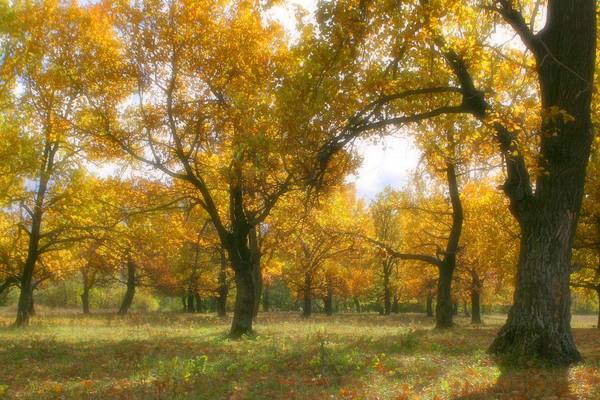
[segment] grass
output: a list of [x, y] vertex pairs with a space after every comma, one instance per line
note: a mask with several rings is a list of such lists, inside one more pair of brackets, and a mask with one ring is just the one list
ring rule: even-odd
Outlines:
[[447, 332], [432, 330], [432, 320], [415, 314], [389, 316], [343, 314], [328, 318], [320, 315], [306, 322], [293, 313], [270, 313], [259, 316], [255, 337], [234, 341], [225, 338], [229, 321], [210, 316], [169, 313], [134, 314], [123, 318], [107, 314], [97, 314], [87, 317], [71, 313], [50, 313], [34, 319], [32, 326], [23, 331], [9, 328], [13, 315], [0, 310], [0, 398], [33, 399], [468, 399], [600, 399], [600, 331], [592, 328], [594, 317], [575, 317], [573, 323], [577, 343], [587, 361], [574, 367], [557, 369], [533, 368], [519, 370], [497, 364], [485, 351], [503, 320], [503, 316], [487, 316], [484, 327], [471, 327], [466, 319], [458, 318], [457, 327]]

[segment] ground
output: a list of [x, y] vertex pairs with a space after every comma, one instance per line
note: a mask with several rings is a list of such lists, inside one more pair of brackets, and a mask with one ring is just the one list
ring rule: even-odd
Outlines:
[[466, 319], [458, 318], [457, 328], [442, 332], [433, 329], [433, 321], [421, 315], [407, 314], [389, 316], [345, 314], [329, 317], [318, 315], [310, 320], [303, 320], [295, 313], [270, 313], [260, 315], [256, 326], [257, 336], [233, 342], [225, 337], [229, 320], [198, 314], [159, 313], [137, 314], [121, 317], [110, 314], [94, 314], [87, 317], [73, 313], [51, 313], [35, 318], [30, 328], [19, 330], [9, 327], [13, 315], [0, 309], [0, 399], [377, 399], [600, 399], [600, 330], [593, 328], [594, 317], [575, 317], [573, 323], [577, 343], [586, 362], [565, 370], [535, 367], [522, 370], [500, 365], [484, 352], [502, 322], [502, 316], [487, 316], [485, 326], [471, 327]]

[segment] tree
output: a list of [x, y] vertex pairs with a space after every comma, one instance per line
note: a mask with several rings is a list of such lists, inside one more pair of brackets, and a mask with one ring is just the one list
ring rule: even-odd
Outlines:
[[[574, 260], [571, 275], [571, 286], [577, 288], [594, 292], [600, 301], [600, 209], [597, 207], [600, 202], [600, 190], [598, 170], [600, 167], [600, 159], [597, 150], [592, 156], [588, 171], [586, 183], [586, 194], [584, 198], [581, 216], [581, 220], [578, 226], [574, 249]], [[598, 314], [598, 321], [597, 328], [600, 329], [600, 308]]]
[[[514, 278], [513, 267], [516, 262], [518, 249], [519, 231], [515, 221], [508, 211], [499, 192], [494, 187], [493, 180], [483, 178], [472, 180], [466, 184], [463, 191], [465, 207], [465, 226], [461, 241], [461, 249], [458, 255], [458, 278], [471, 302], [471, 322], [475, 324], [482, 323], [481, 314], [481, 297], [483, 292], [491, 294], [498, 293], [507, 282], [511, 282]], [[497, 245], [502, 242], [502, 246]]]
[[[378, 195], [376, 199], [370, 206], [371, 217], [373, 222], [376, 240], [393, 248], [399, 248], [401, 243], [401, 226], [399, 214], [400, 210], [397, 204], [395, 204], [396, 197], [388, 186]], [[383, 287], [384, 311], [384, 315], [390, 315], [392, 307], [392, 281], [396, 267], [397, 259], [386, 252], [382, 250], [379, 254], [378, 260], [381, 264], [381, 276]], [[396, 275], [394, 279], [400, 279]]]
[[257, 294], [258, 256], [252, 243], [256, 227], [265, 220], [281, 196], [293, 188], [303, 186], [306, 180], [305, 163], [316, 158], [317, 144], [299, 149], [293, 143], [298, 139], [294, 124], [284, 124], [285, 102], [278, 97], [282, 81], [287, 79], [292, 60], [278, 28], [265, 20], [259, 6], [243, 1], [224, 4], [214, 1], [196, 2], [115, 3], [110, 7], [115, 30], [121, 44], [123, 57], [110, 63], [123, 66], [125, 98], [134, 99], [131, 103], [108, 100], [95, 103], [95, 114], [90, 115], [86, 125], [88, 131], [129, 155], [133, 160], [143, 163], [197, 191], [200, 204], [209, 216], [235, 273], [236, 299], [231, 335], [237, 337], [251, 332]]
[[106, 71], [100, 71], [86, 55], [93, 53], [95, 57], [108, 57], [112, 49], [104, 44], [105, 37], [98, 29], [98, 21], [92, 15], [85, 13], [76, 5], [63, 6], [54, 1], [33, 4], [18, 1], [9, 8], [3, 8], [3, 21], [9, 21], [2, 26], [2, 40], [7, 52], [2, 59], [11, 58], [10, 62], [4, 64], [2, 70], [2, 82], [19, 82], [21, 90], [12, 90], [12, 103], [20, 112], [19, 117], [10, 117], [3, 108], [3, 121], [12, 121], [11, 126], [19, 128], [16, 137], [25, 139], [25, 145], [32, 146], [25, 151], [25, 156], [34, 154], [36, 167], [33, 173], [26, 169], [21, 176], [33, 182], [26, 187], [34, 189], [20, 202], [25, 216], [22, 226], [28, 237], [28, 246], [20, 277], [20, 294], [15, 325], [20, 326], [28, 324], [32, 300], [33, 278], [40, 255], [64, 239], [56, 239], [63, 230], [54, 231], [44, 226], [45, 216], [67, 199], [65, 193], [69, 187], [70, 180], [77, 178], [77, 164], [81, 159], [81, 142], [75, 139], [77, 133], [72, 124], [78, 112], [84, 109], [83, 94], [71, 79], [72, 74], [92, 80], [108, 75]]
[[[338, 263], [343, 256], [355, 250], [360, 237], [356, 232], [360, 232], [364, 217], [361, 204], [357, 202], [353, 189], [349, 187], [342, 187], [317, 206], [307, 209], [294, 230], [287, 239], [281, 250], [287, 260], [283, 273], [289, 285], [299, 293], [303, 300], [303, 317], [311, 317], [313, 305], [313, 298], [317, 292], [326, 299], [325, 303], [328, 314], [332, 313], [332, 299], [335, 281], [338, 274], [337, 270], [343, 267]], [[289, 205], [296, 209], [305, 207], [302, 203]], [[299, 214], [285, 210], [288, 215]]]
[[[497, 0], [488, 2], [482, 13], [473, 9], [470, 3], [451, 1], [445, 6], [436, 2], [420, 2], [408, 8], [422, 20], [420, 32], [430, 43], [415, 45], [421, 61], [432, 57], [432, 50], [441, 56], [451, 74], [450, 83], [457, 86], [433, 87], [396, 92], [390, 88], [351, 119], [344, 133], [332, 137], [323, 159], [368, 130], [401, 125], [447, 114], [471, 114], [494, 131], [504, 162], [507, 178], [502, 188], [510, 201], [510, 210], [518, 221], [521, 231], [520, 253], [514, 302], [506, 324], [490, 348], [494, 354], [511, 354], [517, 358], [539, 357], [558, 364], [567, 364], [581, 360], [570, 330], [570, 303], [569, 276], [573, 240], [582, 200], [585, 174], [593, 136], [590, 107], [592, 98], [596, 47], [596, 1], [548, 0], [545, 26], [535, 34], [534, 29], [540, 3], [531, 1], [516, 4], [510, 0]], [[439, 96], [415, 107], [435, 105], [415, 114], [405, 107], [398, 112], [388, 112], [390, 104], [417, 95], [443, 93], [448, 97], [452, 92], [461, 94], [461, 104], [440, 104]], [[499, 15], [521, 39], [526, 51], [513, 47], [508, 57], [490, 35]], [[487, 77], [494, 88], [493, 102], [486, 98], [486, 93], [477, 87], [476, 82]], [[539, 114], [533, 118], [516, 119], [524, 110], [539, 105]], [[397, 66], [402, 59], [408, 60], [404, 52], [399, 57], [389, 56]], [[523, 85], [515, 85], [515, 73], [524, 78]], [[515, 64], [514, 53], [526, 55]], [[391, 22], [396, 15], [383, 8]], [[496, 80], [497, 71], [509, 72], [499, 74], [507, 80]], [[470, 32], [463, 31], [464, 26], [477, 27]], [[498, 63], [498, 51], [503, 58]]]

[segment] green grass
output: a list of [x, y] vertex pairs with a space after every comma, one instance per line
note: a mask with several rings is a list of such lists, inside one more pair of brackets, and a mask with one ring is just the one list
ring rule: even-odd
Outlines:
[[122, 318], [107, 313], [86, 317], [71, 313], [50, 313], [34, 319], [32, 326], [24, 330], [11, 329], [12, 314], [0, 311], [0, 398], [37, 399], [386, 399], [600, 399], [600, 331], [590, 328], [594, 323], [594, 317], [576, 317], [573, 324], [578, 345], [586, 359], [585, 363], [566, 369], [533, 368], [520, 370], [500, 366], [484, 352], [502, 321], [503, 316], [488, 316], [483, 327], [471, 327], [465, 319], [458, 318], [458, 327], [447, 332], [433, 331], [431, 319], [414, 314], [385, 317], [374, 315], [340, 315], [329, 318], [319, 315], [306, 322], [293, 313], [273, 313], [261, 315], [256, 325], [257, 336], [233, 342], [226, 337], [229, 320], [221, 320], [211, 316], [168, 313], [135, 314]]

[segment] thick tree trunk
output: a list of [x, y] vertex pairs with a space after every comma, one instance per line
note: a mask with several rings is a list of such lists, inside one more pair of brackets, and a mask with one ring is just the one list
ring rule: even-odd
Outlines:
[[436, 322], [436, 328], [441, 329], [451, 328], [453, 324], [453, 313], [454, 309], [451, 294], [451, 288], [453, 269], [454, 268], [446, 265], [439, 267], [439, 275], [437, 291], [436, 314], [435, 312]]
[[473, 288], [471, 291], [471, 324], [481, 324], [482, 322], [481, 318], [480, 299], [480, 290], [477, 288]]
[[306, 273], [305, 275], [305, 279], [303, 293], [303, 311], [302, 316], [306, 318], [310, 317], [312, 312], [312, 292], [311, 288], [312, 284], [312, 280], [310, 274]]
[[135, 264], [131, 258], [129, 257], [127, 261], [127, 281], [126, 283], [127, 289], [118, 313], [121, 315], [125, 315], [128, 311], [132, 304], [134, 298], [136, 286], [136, 269]]
[[581, 359], [574, 342], [570, 326], [570, 310], [569, 267], [565, 260], [570, 260], [570, 245], [560, 244], [560, 236], [540, 231], [544, 223], [532, 232], [525, 228], [525, 234], [521, 241], [521, 247], [514, 302], [510, 310], [507, 322], [498, 335], [490, 349], [495, 354], [510, 354], [520, 359], [533, 356], [548, 360], [559, 364], [567, 364]]
[[431, 290], [428, 290], [427, 294], [426, 305], [426, 316], [428, 317], [432, 317], [434, 316], [433, 309], [433, 294]]
[[255, 302], [255, 296], [254, 279], [252, 267], [252, 263], [250, 261], [244, 269], [239, 268], [235, 271], [236, 289], [236, 296], [233, 320], [230, 335], [235, 338], [239, 338], [243, 335], [252, 333], [252, 326], [254, 314]]
[[[503, 187], [511, 202], [511, 210], [519, 222], [521, 229], [521, 242], [513, 304], [506, 323], [490, 348], [491, 353], [511, 356], [520, 360], [539, 358], [555, 364], [568, 364], [579, 361], [581, 357], [575, 345], [570, 326], [570, 298], [569, 277], [573, 239], [581, 206], [587, 165], [594, 134], [591, 119], [591, 104], [594, 81], [596, 46], [596, 0], [548, 0], [546, 26], [536, 35], [521, 32], [524, 41], [536, 58], [543, 116], [540, 136], [539, 172], [534, 185], [529, 184], [527, 171], [518, 160], [507, 158], [509, 179]], [[511, 141], [501, 141], [504, 153], [509, 153]], [[511, 13], [504, 17], [509, 20]]]

